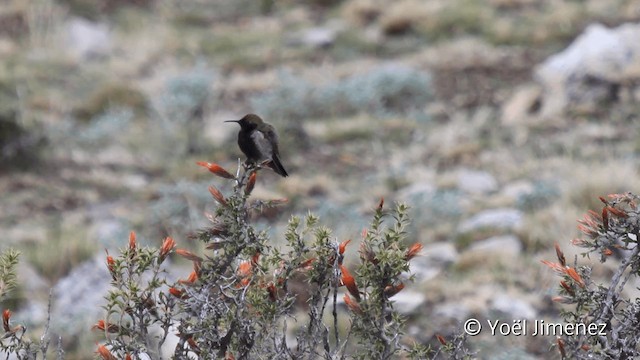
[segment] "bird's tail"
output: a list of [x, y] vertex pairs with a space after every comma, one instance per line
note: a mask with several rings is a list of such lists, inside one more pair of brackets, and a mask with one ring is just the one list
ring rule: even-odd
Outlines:
[[269, 165], [276, 173], [284, 177], [287, 177], [288, 175], [287, 171], [286, 171], [281, 163], [279, 158], [278, 156], [274, 154], [272, 158], [272, 160]]

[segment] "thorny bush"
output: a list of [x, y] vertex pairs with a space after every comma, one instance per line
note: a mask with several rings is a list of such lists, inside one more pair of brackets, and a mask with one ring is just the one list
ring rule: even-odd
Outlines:
[[[217, 204], [215, 214], [206, 214], [212, 225], [192, 235], [204, 244], [204, 252], [199, 254], [177, 247], [176, 241], [168, 236], [159, 248], [139, 246], [133, 231], [127, 244], [117, 256], [107, 253], [106, 265], [112, 278], [112, 288], [106, 296], [105, 315], [92, 328], [104, 335], [104, 342], [97, 347], [96, 356], [103, 359], [344, 359], [386, 359], [398, 357], [423, 358], [433, 353], [428, 346], [408, 344], [402, 331], [404, 320], [394, 308], [393, 296], [402, 291], [408, 278], [409, 261], [421, 252], [422, 244], [407, 245], [408, 208], [401, 203], [386, 211], [382, 199], [376, 209], [370, 227], [362, 231], [357, 262], [349, 265], [343, 261], [351, 240], [337, 241], [328, 229], [320, 225], [318, 218], [310, 214], [303, 218], [292, 217], [284, 235], [286, 246], [276, 247], [269, 240], [266, 231], [256, 229], [250, 222], [250, 214], [286, 202], [282, 200], [263, 201], [250, 199], [261, 165], [240, 165], [235, 175], [214, 163], [198, 162], [213, 174], [234, 184], [231, 194], [226, 196], [213, 185], [208, 188]], [[0, 348], [8, 353], [20, 350], [18, 358], [37, 359], [37, 349], [19, 347], [23, 342], [24, 328], [11, 325], [11, 312], [5, 311], [3, 321], [6, 334]], [[193, 272], [174, 283], [167, 280], [165, 259], [176, 254], [193, 262]], [[40, 347], [45, 358], [48, 342]], [[62, 359], [64, 354], [60, 349], [57, 358]]]

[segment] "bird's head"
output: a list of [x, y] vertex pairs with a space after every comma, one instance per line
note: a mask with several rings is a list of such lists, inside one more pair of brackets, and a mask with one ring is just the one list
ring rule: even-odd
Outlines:
[[263, 121], [258, 115], [254, 114], [248, 114], [239, 120], [228, 120], [224, 122], [234, 122], [238, 123], [241, 127], [242, 129], [246, 129], [251, 130], [256, 128], [263, 124]]

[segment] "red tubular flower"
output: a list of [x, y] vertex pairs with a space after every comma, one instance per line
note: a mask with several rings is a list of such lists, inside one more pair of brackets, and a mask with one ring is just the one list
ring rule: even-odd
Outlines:
[[628, 214], [622, 210], [610, 206], [609, 208], [608, 206], [608, 211], [609, 213], [614, 215], [615, 216], [623, 218], [627, 218], [628, 216]]
[[222, 194], [217, 188], [212, 185], [208, 187], [209, 192], [210, 192], [216, 201], [222, 205], [226, 206], [227, 205], [227, 201], [226, 200]]
[[563, 279], [561, 282], [560, 280], [560, 284], [567, 292], [567, 293], [571, 295], [571, 296], [575, 296], [575, 292], [573, 290]]
[[555, 263], [545, 260], [541, 260], [541, 262], [549, 267], [557, 273], [562, 275], [566, 273], [566, 267], [561, 265], [562, 264]]
[[608, 230], [609, 226], [609, 220], [608, 211], [608, 207], [603, 207], [602, 212], [603, 228], [604, 226], [605, 231]]
[[110, 333], [117, 333], [119, 330], [119, 326], [115, 324], [110, 324], [105, 322], [105, 320], [100, 320], [96, 323], [92, 327], [93, 330], [97, 329], [103, 331], [107, 330], [106, 331]]
[[383, 209], [384, 202], [384, 198], [382, 196], [378, 205], [377, 210], [380, 211]]
[[135, 254], [136, 248], [136, 235], [134, 231], [131, 231], [129, 237], [129, 249], [131, 252], [132, 256], [136, 255]]
[[191, 272], [189, 276], [186, 280], [179, 280], [178, 282], [182, 284], [188, 285], [192, 285], [193, 284], [197, 281], [198, 277], [198, 276], [195, 270]]
[[117, 279], [116, 278], [116, 264], [114, 258], [111, 256], [109, 254], [107, 250], [105, 250], [107, 254], [106, 260], [108, 269], [111, 275], [113, 280]]
[[585, 283], [584, 282], [578, 273], [573, 268], [569, 267], [567, 267], [565, 271], [565, 273], [575, 281], [579, 286], [583, 288], [585, 287]]
[[409, 261], [410, 260], [416, 256], [423, 248], [423, 245], [420, 243], [414, 243], [414, 244], [410, 246], [405, 255], [405, 260]]
[[362, 314], [362, 310], [359, 303], [355, 301], [352, 300], [348, 294], [345, 294], [343, 299], [348, 308], [353, 312], [358, 314]]
[[169, 293], [175, 297], [181, 299], [187, 298], [188, 296], [184, 291], [173, 287], [172, 286], [169, 290]]
[[175, 240], [170, 237], [166, 237], [163, 243], [160, 250], [159, 257], [159, 262], [162, 263], [165, 259], [169, 253], [176, 245], [176, 244]]
[[103, 345], [99, 345], [96, 351], [96, 353], [100, 355], [103, 360], [117, 360], [115, 356]]
[[251, 262], [247, 261], [242, 261], [238, 266], [237, 273], [239, 277], [244, 278], [249, 277], [252, 273], [252, 266]]
[[198, 165], [206, 168], [212, 173], [223, 178], [231, 179], [235, 179], [235, 176], [231, 174], [223, 168], [217, 164], [213, 163], [199, 161], [195, 163]]
[[360, 301], [360, 293], [354, 278], [350, 273], [347, 268], [340, 264], [341, 276], [341, 281], [342, 285], [346, 286], [348, 291], [357, 301]]
[[245, 188], [245, 195], [250, 195], [253, 190], [254, 189], [257, 177], [257, 172], [254, 172], [250, 175]]
[[558, 349], [561, 355], [562, 359], [565, 359], [566, 357], [566, 353], [564, 340], [559, 337], [558, 336], [557, 341]]
[[5, 332], [9, 332], [11, 330], [10, 327], [10, 323], [9, 323], [11, 315], [11, 311], [7, 309], [6, 308], [3, 312], [3, 327], [5, 331]]
[[339, 254], [343, 255], [346, 249], [346, 246], [351, 242], [350, 238], [349, 240], [344, 241], [339, 244]]
[[387, 298], [391, 298], [402, 290], [403, 290], [405, 286], [403, 283], [400, 283], [396, 285], [389, 285], [385, 287], [384, 292], [384, 293]]
[[304, 261], [300, 264], [298, 268], [301, 270], [309, 270], [313, 268], [313, 265], [312, 265], [315, 261], [316, 260], [315, 256]]
[[437, 339], [441, 344], [445, 346], [447, 345], [447, 341], [446, 340], [442, 335], [438, 334], [435, 335]]
[[200, 263], [204, 260], [200, 257], [189, 251], [185, 249], [176, 249], [176, 254], [177, 254], [189, 260]]

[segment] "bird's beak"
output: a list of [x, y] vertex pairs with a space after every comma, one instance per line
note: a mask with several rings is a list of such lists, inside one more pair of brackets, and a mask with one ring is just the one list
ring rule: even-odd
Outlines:
[[227, 120], [225, 121], [223, 122], [234, 122], [239, 123], [240, 120]]

